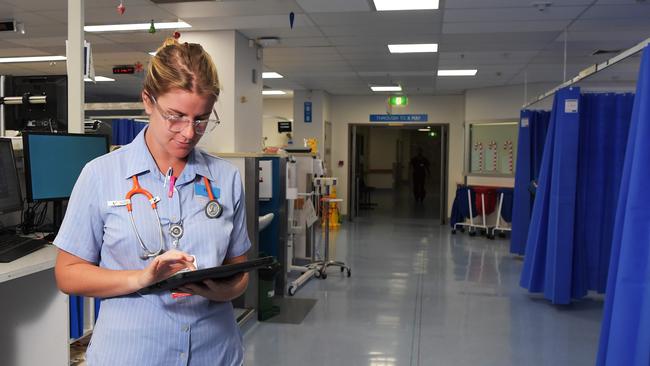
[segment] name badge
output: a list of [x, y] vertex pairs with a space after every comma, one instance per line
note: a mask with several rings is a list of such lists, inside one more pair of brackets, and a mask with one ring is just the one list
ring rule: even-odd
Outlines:
[[[208, 197], [208, 193], [205, 185], [203, 184], [195, 183], [195, 195], [200, 196]], [[220, 191], [219, 187], [211, 186], [213, 194], [216, 200], [220, 198]]]

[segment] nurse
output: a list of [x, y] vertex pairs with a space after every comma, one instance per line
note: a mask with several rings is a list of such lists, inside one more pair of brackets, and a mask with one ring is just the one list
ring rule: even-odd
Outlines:
[[[213, 108], [220, 91], [216, 68], [209, 55], [197, 44], [180, 43], [170, 38], [159, 49], [149, 64], [142, 93], [145, 110], [151, 122], [131, 143], [86, 165], [74, 187], [61, 228], [54, 242], [59, 249], [55, 270], [58, 286], [65, 293], [102, 298], [101, 309], [87, 353], [87, 365], [243, 365], [243, 344], [230, 301], [244, 293], [248, 283], [247, 273], [222, 281], [207, 281], [182, 288], [180, 292], [163, 292], [146, 295], [137, 294], [137, 290], [166, 278], [180, 270], [203, 268], [245, 261], [250, 244], [246, 229], [245, 204], [240, 175], [234, 166], [195, 147], [203, 135], [214, 129], [219, 122]], [[154, 206], [144, 194], [135, 194], [126, 202], [127, 193], [138, 187], [154, 196]], [[218, 215], [214, 200], [222, 210]], [[131, 213], [127, 208], [126, 203], [131, 203]]]

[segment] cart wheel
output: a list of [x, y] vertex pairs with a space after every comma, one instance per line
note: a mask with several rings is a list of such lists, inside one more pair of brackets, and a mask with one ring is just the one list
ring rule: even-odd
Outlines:
[[322, 273], [321, 275], [321, 279], [323, 279], [323, 280], [327, 278], [327, 274], [326, 273]]
[[476, 234], [476, 231], [469, 231], [469, 236], [473, 237], [476, 236], [477, 232]]
[[351, 269], [348, 268], [347, 271], [347, 276], [348, 278], [351, 277]]
[[340, 272], [344, 272], [345, 268], [344, 267], [340, 267]]
[[317, 271], [314, 272], [314, 277], [318, 279], [319, 278], [321, 278], [321, 272], [317, 270]]
[[452, 235], [455, 235], [456, 234], [456, 230], [454, 229], [452, 229], [451, 232]]
[[489, 234], [488, 233], [487, 238], [491, 240], [495, 240], [495, 238], [494, 234]]
[[290, 286], [288, 289], [288, 292], [289, 296], [294, 296], [296, 292], [296, 290], [294, 286]]
[[500, 238], [506, 238], [506, 234], [503, 232], [502, 232], [498, 234]]
[[462, 226], [459, 230], [464, 233], [465, 232], [465, 228], [463, 227]]

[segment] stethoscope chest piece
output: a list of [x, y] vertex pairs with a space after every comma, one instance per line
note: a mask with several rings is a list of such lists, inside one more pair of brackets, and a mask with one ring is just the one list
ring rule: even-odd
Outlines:
[[211, 200], [206, 204], [205, 211], [207, 217], [213, 219], [218, 218], [222, 215], [223, 209], [221, 205], [219, 204], [217, 200]]

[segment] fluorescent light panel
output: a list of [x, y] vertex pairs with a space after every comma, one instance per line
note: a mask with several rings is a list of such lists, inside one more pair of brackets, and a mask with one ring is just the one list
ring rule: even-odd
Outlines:
[[262, 74], [263, 79], [270, 79], [283, 78], [283, 75], [280, 74], [275, 72], [263, 72], [263, 76]]
[[402, 91], [402, 90], [401, 86], [397, 85], [398, 86], [372, 86], [370, 87], [373, 92], [397, 92]]
[[30, 56], [26, 57], [8, 57], [0, 58], [0, 63], [17, 63], [38, 62], [59, 61], [63, 61], [67, 60], [65, 56]]
[[[116, 80], [114, 79], [102, 76], [95, 76], [95, 82], [103, 82], [108, 81], [112, 82]], [[83, 80], [89, 82], [93, 81], [93, 80], [89, 78], [86, 78]]]
[[[104, 25], [84, 26], [84, 30], [87, 32], [102, 32], [123, 31], [146, 30], [150, 30], [151, 23], [136, 23], [134, 24], [120, 24]], [[182, 21], [177, 22], [168, 22], [154, 23], [157, 30], [164, 29], [172, 29], [191, 28], [191, 25]]]
[[433, 53], [438, 52], [438, 44], [433, 43], [431, 44], [398, 44], [388, 45], [389, 51], [392, 53]]
[[418, 130], [418, 131], [425, 132], [430, 132], [430, 129], [426, 128], [421, 128], [419, 129]]
[[263, 90], [262, 93], [264, 95], [284, 95], [287, 93], [281, 90]]
[[440, 76], [474, 76], [476, 75], [478, 70], [476, 69], [466, 69], [464, 70], [461, 69], [457, 70], [438, 70], [437, 75]]
[[374, 0], [375, 8], [379, 11], [385, 11], [408, 10], [434, 10], [439, 8], [439, 0]]

